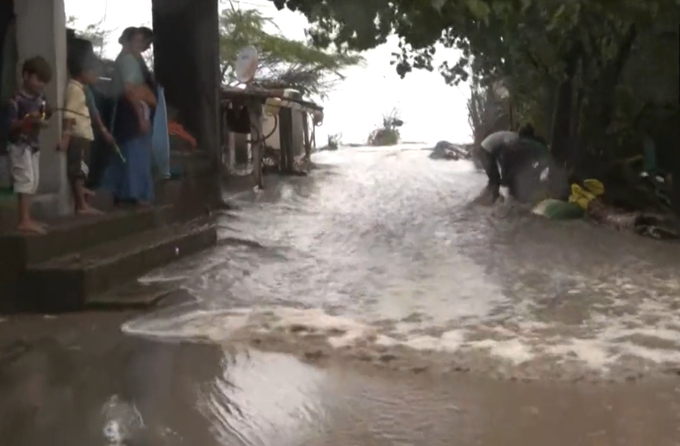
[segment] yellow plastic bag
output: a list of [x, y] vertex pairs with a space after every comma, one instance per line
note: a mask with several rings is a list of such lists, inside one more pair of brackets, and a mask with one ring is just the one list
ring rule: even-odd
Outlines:
[[603, 195], [605, 191], [604, 186], [599, 180], [593, 179], [588, 179], [583, 181], [583, 187], [577, 184], [571, 184], [571, 194], [569, 198], [569, 202], [575, 203], [585, 210], [587, 210], [590, 203], [593, 200], [597, 197]]

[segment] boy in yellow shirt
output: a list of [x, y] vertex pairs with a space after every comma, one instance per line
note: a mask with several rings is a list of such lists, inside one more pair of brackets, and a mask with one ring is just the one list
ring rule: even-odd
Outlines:
[[101, 212], [91, 207], [86, 200], [91, 191], [86, 189], [85, 182], [88, 176], [91, 146], [94, 139], [92, 120], [89, 110], [86, 90], [87, 86], [96, 82], [98, 77], [96, 61], [95, 57], [89, 56], [82, 60], [69, 63], [70, 78], [65, 91], [65, 103], [63, 113], [63, 131], [61, 140], [58, 150], [66, 152], [67, 162], [67, 175], [73, 192], [76, 212], [84, 214], [101, 214]]

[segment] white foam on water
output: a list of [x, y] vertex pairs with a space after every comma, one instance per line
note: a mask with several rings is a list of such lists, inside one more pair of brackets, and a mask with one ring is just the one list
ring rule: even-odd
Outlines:
[[443, 351], [452, 352], [458, 350], [463, 343], [465, 338], [465, 331], [447, 331], [438, 337], [427, 335], [416, 335], [409, 337], [402, 341], [399, 341], [392, 337], [381, 335], [376, 340], [376, 344], [389, 347], [399, 345], [401, 345], [418, 350]]
[[493, 356], [510, 361], [515, 364], [521, 364], [535, 358], [535, 355], [529, 343], [523, 342], [519, 339], [501, 340], [486, 339], [479, 341], [475, 341], [467, 343], [467, 347], [473, 349], [482, 349], [487, 351]]
[[301, 336], [311, 334], [326, 334], [330, 344], [337, 348], [349, 345], [376, 335], [376, 329], [348, 318], [329, 315], [318, 309], [298, 309], [282, 307], [259, 309], [240, 309], [213, 311], [201, 310], [166, 319], [141, 319], [129, 321], [123, 325], [122, 330], [126, 333], [140, 336], [179, 339], [207, 339], [217, 342], [229, 341], [234, 335], [241, 333], [270, 333], [280, 331], [296, 332]]
[[[456, 301], [458, 308], [448, 309], [437, 304], [428, 297], [436, 294], [426, 292], [420, 296], [422, 306], [418, 304], [418, 297], [406, 289], [400, 293], [387, 293], [392, 297], [377, 304], [376, 311], [356, 312], [357, 317], [331, 315], [318, 308], [304, 309], [280, 307], [246, 308], [214, 311], [200, 310], [165, 319], [143, 318], [130, 321], [122, 327], [124, 332], [138, 336], [193, 340], [210, 340], [214, 342], [245, 341], [266, 334], [292, 343], [301, 342], [300, 348], [304, 349], [305, 338], [325, 340], [331, 348], [344, 351], [356, 347], [380, 352], [386, 348], [403, 347], [419, 352], [437, 352], [478, 355], [512, 365], [565, 363], [576, 364], [580, 370], [606, 374], [615, 366], [625, 361], [644, 372], [657, 364], [659, 370], [668, 363], [680, 363], [680, 315], [670, 310], [674, 298], [669, 296], [640, 300], [628, 311], [612, 314], [610, 306], [593, 307], [580, 325], [571, 325], [554, 320], [539, 321], [532, 312], [532, 305], [519, 303], [511, 306], [497, 306], [506, 302], [502, 298], [485, 303], [479, 303], [485, 299]], [[425, 309], [442, 309], [438, 317]]]
[[189, 277], [185, 276], [177, 276], [155, 275], [148, 275], [138, 279], [138, 282], [145, 285], [150, 284], [158, 283], [162, 283], [177, 282], [185, 280]]
[[189, 312], [176, 316], [164, 318], [146, 318], [134, 319], [123, 324], [121, 330], [127, 334], [152, 338], [163, 338], [174, 339], [223, 341], [228, 340], [232, 333], [247, 326], [251, 310], [245, 309], [235, 309], [228, 311], [220, 311], [216, 312], [201, 310]]
[[204, 252], [200, 258], [200, 262], [196, 262], [197, 256], [190, 256], [179, 260], [170, 265], [166, 266], [161, 269], [155, 270], [146, 274], [138, 279], [139, 283], [143, 284], [164, 283], [184, 281], [191, 278], [200, 276], [206, 272], [214, 269], [224, 264], [226, 260], [221, 256], [207, 256]]
[[544, 351], [549, 354], [564, 357], [570, 356], [580, 361], [593, 370], [606, 370], [618, 359], [618, 355], [615, 355], [608, 352], [608, 347], [606, 343], [597, 339], [569, 339], [559, 344], [547, 347]]

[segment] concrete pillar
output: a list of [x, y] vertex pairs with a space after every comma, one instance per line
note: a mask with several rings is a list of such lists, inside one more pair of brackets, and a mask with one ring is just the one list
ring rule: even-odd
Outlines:
[[165, 87], [167, 103], [179, 110], [180, 116], [188, 131], [194, 135], [197, 141], [199, 150], [210, 150], [217, 166], [220, 160], [219, 97], [220, 87], [219, 56], [219, 21], [218, 0], [152, 0], [154, 39], [154, 74], [159, 83]]
[[[16, 18], [17, 47], [19, 59], [17, 68], [20, 76], [22, 63], [27, 58], [38, 55], [43, 57], [51, 64], [53, 72], [52, 79], [46, 90], [47, 100], [56, 108], [63, 105], [63, 95], [67, 79], [66, 58], [67, 49], [66, 42], [66, 20], [63, 0], [14, 0], [14, 7]], [[64, 156], [54, 150], [60, 137], [61, 129], [61, 116], [57, 113], [52, 119], [49, 127], [41, 133], [41, 155], [39, 192], [50, 209], [47, 213], [62, 213], [67, 210], [68, 194], [66, 175], [66, 162]]]

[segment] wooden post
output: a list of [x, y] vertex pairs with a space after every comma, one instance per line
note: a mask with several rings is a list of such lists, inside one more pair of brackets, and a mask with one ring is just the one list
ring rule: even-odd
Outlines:
[[282, 159], [283, 171], [290, 174], [293, 170], [294, 154], [292, 144], [293, 144], [292, 125], [292, 109], [288, 107], [281, 107], [279, 114], [279, 124], [280, 146]]
[[304, 139], [305, 159], [310, 162], [311, 159], [311, 142], [309, 128], [309, 116], [305, 110], [303, 113], [303, 135]]
[[293, 125], [294, 121], [293, 118], [293, 114], [294, 110], [291, 108], [289, 108], [289, 115], [290, 119], [289, 124], [289, 143], [287, 148], [286, 161], [286, 170], [289, 174], [294, 172], [295, 150], [294, 141], [295, 143], [294, 133], [294, 129]]
[[277, 122], [279, 137], [279, 151], [280, 155], [279, 162], [279, 168], [280, 172], [286, 172], [288, 163], [287, 161], [288, 153], [287, 149], [288, 143], [287, 134], [285, 130], [282, 130], [284, 126], [285, 118], [285, 108], [280, 108], [278, 114], [277, 118]]
[[519, 129], [515, 129], [514, 119], [513, 108], [513, 103], [511, 97], [510, 98], [509, 96], [508, 101], [509, 118], [510, 128], [507, 130], [514, 131], [518, 130]]
[[316, 125], [314, 122], [314, 120], [312, 120], [312, 123], [311, 140], [313, 152], [317, 150], [316, 136]]
[[231, 161], [232, 147], [231, 141], [232, 139], [232, 133], [228, 127], [226, 116], [226, 109], [227, 105], [220, 104], [220, 127], [221, 131], [219, 169], [220, 174], [229, 173], [232, 166], [230, 162]]
[[253, 172], [255, 176], [257, 187], [260, 189], [264, 189], [264, 184], [262, 170], [262, 161], [264, 149], [264, 144], [262, 130], [262, 103], [258, 100], [250, 100], [248, 106], [251, 129], [251, 151], [253, 159]]

